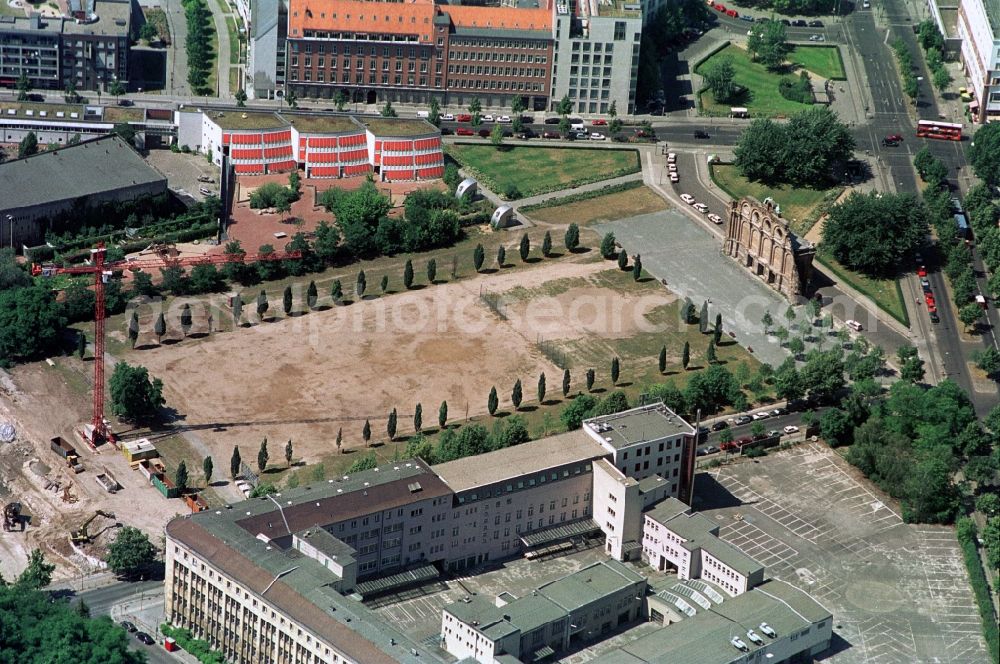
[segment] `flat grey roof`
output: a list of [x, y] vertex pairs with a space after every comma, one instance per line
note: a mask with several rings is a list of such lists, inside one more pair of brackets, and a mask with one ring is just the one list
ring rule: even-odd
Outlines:
[[297, 538], [313, 547], [317, 550], [342, 564], [348, 564], [355, 559], [355, 549], [322, 528], [310, 528], [294, 533]]
[[[781, 581], [769, 580], [758, 587], [706, 610], [701, 610], [695, 615], [641, 637], [592, 661], [596, 664], [609, 664], [665, 662], [672, 664], [728, 664], [734, 660], [746, 657], [752, 660], [754, 652], [761, 648], [746, 637], [747, 630], [752, 629], [765, 640], [765, 645], [773, 641], [759, 630], [760, 623], [765, 622], [772, 627], [780, 638], [832, 617], [809, 596]], [[749, 646], [749, 652], [743, 655], [731, 645], [730, 639], [736, 634]]]
[[666, 524], [677, 516], [686, 512], [691, 508], [675, 497], [668, 497], [658, 503], [651, 509], [644, 514], [662, 524]]
[[573, 463], [596, 459], [605, 455], [606, 451], [582, 431], [572, 431], [495, 451], [435, 465], [432, 470], [455, 492], [489, 485], [536, 472]]
[[0, 210], [10, 210], [89, 196], [100, 193], [149, 183], [161, 183], [166, 190], [166, 178], [146, 163], [136, 151], [117, 135], [109, 135], [77, 144], [39, 153], [26, 158], [13, 160], [0, 164]]
[[539, 587], [538, 592], [571, 612], [604, 597], [618, 592], [638, 582], [644, 581], [644, 577], [631, 570], [616, 560], [611, 559], [597, 562], [567, 576]]
[[694, 427], [661, 403], [657, 403], [628, 410], [620, 413], [592, 418], [584, 421], [584, 427], [594, 436], [598, 437], [616, 449], [620, 449], [642, 443], [685, 434], [694, 435]]
[[3, 16], [0, 22], [0, 30], [24, 31], [120, 37], [128, 36], [131, 17], [131, 2], [118, 0], [99, 0], [93, 11], [97, 17], [96, 21], [89, 23], [77, 23], [75, 19], [66, 17], [51, 17], [36, 15], [30, 17], [20, 16]]

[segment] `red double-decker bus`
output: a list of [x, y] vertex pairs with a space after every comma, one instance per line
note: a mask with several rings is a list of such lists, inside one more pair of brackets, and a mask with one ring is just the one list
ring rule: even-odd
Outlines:
[[919, 120], [917, 128], [917, 136], [935, 139], [961, 141], [962, 139], [962, 124], [925, 120]]

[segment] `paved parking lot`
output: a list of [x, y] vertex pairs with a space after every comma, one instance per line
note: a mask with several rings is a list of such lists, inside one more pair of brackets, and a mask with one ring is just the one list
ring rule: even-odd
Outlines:
[[892, 506], [832, 450], [821, 444], [808, 443], [761, 460], [730, 465], [698, 477], [695, 504], [720, 525], [720, 536], [766, 564], [770, 575], [806, 590], [835, 615], [835, 649], [823, 661], [848, 664], [978, 663], [988, 661], [977, 612], [952, 527], [905, 524]]

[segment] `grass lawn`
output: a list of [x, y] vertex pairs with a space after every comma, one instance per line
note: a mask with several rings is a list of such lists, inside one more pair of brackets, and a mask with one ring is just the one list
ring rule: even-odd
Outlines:
[[822, 190], [790, 187], [786, 185], [770, 187], [758, 182], [750, 182], [740, 175], [736, 167], [731, 164], [712, 164], [712, 180], [733, 197], [751, 196], [761, 201], [770, 196], [781, 206], [781, 216], [789, 222], [793, 231], [801, 236], [809, 230], [823, 212], [823, 203], [831, 203], [840, 195], [842, 187], [834, 187]]
[[838, 80], [847, 80], [843, 62], [838, 47], [834, 46], [816, 46], [796, 45], [788, 57], [789, 61], [823, 78]]
[[695, 72], [701, 74], [712, 67], [723, 58], [731, 57], [735, 73], [735, 82], [748, 90], [741, 98], [725, 104], [718, 104], [708, 91], [701, 94], [702, 111], [710, 115], [729, 115], [731, 106], [747, 107], [752, 117], [765, 116], [782, 116], [791, 114], [810, 107], [808, 105], [786, 99], [779, 94], [778, 85], [782, 75], [768, 71], [763, 65], [751, 61], [747, 52], [731, 44], [695, 67]]
[[233, 93], [240, 88], [239, 73], [239, 67], [230, 68], [229, 75], [229, 85], [230, 89]]
[[893, 278], [887, 279], [875, 279], [851, 270], [845, 267], [838, 262], [829, 254], [821, 250], [817, 254], [817, 259], [843, 281], [870, 298], [883, 310], [905, 326], [909, 327], [910, 323], [898, 280]]
[[234, 16], [226, 15], [225, 20], [230, 43], [230, 51], [229, 56], [230, 64], [234, 65], [239, 64], [241, 45], [239, 39], [239, 34]]
[[638, 172], [640, 168], [637, 150], [628, 149], [531, 147], [527, 146], [508, 146], [498, 149], [490, 145], [466, 144], [453, 144], [446, 147], [448, 154], [478, 178], [484, 185], [500, 194], [509, 187], [516, 187], [522, 198]]
[[640, 183], [636, 181], [635, 186], [623, 191], [594, 196], [565, 203], [559, 203], [559, 198], [551, 204], [531, 210], [528, 214], [533, 220], [556, 224], [568, 224], [574, 222], [582, 226], [660, 211], [669, 207], [662, 197]]

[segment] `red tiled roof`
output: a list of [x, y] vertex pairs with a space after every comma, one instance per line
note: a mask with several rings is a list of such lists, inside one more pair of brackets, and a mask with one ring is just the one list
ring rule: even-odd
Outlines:
[[289, 8], [289, 37], [302, 37], [307, 30], [370, 33], [411, 34], [418, 35], [422, 42], [430, 42], [433, 29], [433, 20], [436, 13], [432, 0], [411, 0], [405, 3], [366, 2], [357, 0], [291, 0]]

